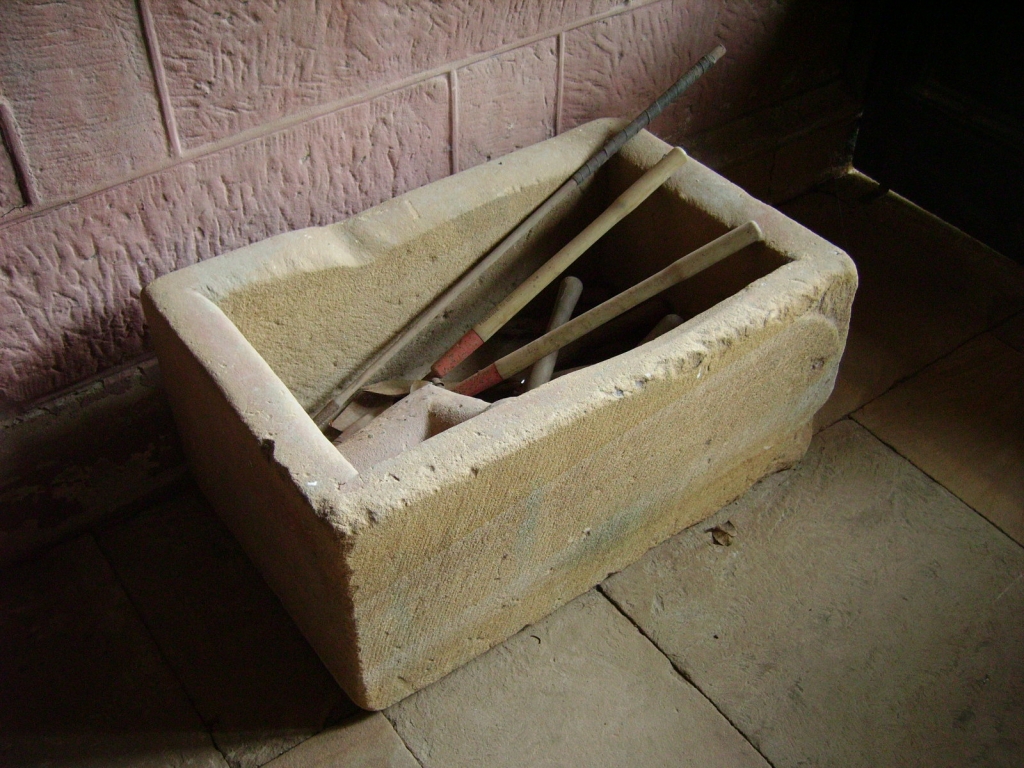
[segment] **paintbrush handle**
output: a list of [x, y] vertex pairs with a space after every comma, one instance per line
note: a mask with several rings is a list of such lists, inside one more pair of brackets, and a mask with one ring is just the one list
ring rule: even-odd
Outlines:
[[612, 319], [674, 285], [700, 272], [752, 243], [763, 240], [762, 230], [755, 222], [749, 221], [685, 256], [648, 278], [530, 343], [503, 357], [454, 387], [453, 391], [465, 395], [475, 395], [522, 370], [538, 360], [572, 342]]

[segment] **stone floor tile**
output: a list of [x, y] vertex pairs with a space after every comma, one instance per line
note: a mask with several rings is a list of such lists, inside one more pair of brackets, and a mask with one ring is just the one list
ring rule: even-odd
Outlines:
[[325, 724], [357, 710], [331, 677], [231, 535], [191, 485], [180, 496], [99, 533], [98, 540], [162, 650], [213, 733], [214, 740], [233, 767], [256, 768], [319, 731]]
[[991, 334], [983, 334], [856, 412], [853, 418], [1020, 543], [1024, 545], [1024, 355]]
[[859, 268], [860, 284], [853, 308], [852, 325], [835, 392], [815, 420], [819, 427], [827, 426], [888, 390], [894, 383], [909, 376], [984, 331], [990, 329], [1024, 307], [1024, 269], [893, 193], [880, 194], [877, 184], [855, 171], [780, 207], [783, 212], [847, 251]]
[[[680, 534], [604, 584], [605, 591], [757, 747], [774, 766], [820, 765], [855, 766], [1021, 765], [1024, 744], [1024, 550], [853, 421], [844, 420], [816, 436], [802, 464], [767, 479], [705, 523]], [[712, 527], [732, 533], [730, 546], [712, 544]]]
[[1024, 352], [1024, 312], [1022, 312], [994, 330], [993, 333], [1001, 340], [1020, 352]]
[[225, 763], [187, 699], [91, 537], [82, 537], [54, 548], [40, 558], [0, 571], [0, 766], [141, 766], [225, 768]]
[[600, 594], [593, 590], [451, 674], [390, 708], [386, 715], [424, 768], [528, 766], [646, 766], [767, 766], [763, 759], [700, 693], [675, 672], [668, 660]]
[[405, 746], [388, 720], [380, 713], [357, 716], [306, 741], [267, 764], [266, 768], [333, 768], [338, 765], [347, 768], [419, 768], [419, 764]]

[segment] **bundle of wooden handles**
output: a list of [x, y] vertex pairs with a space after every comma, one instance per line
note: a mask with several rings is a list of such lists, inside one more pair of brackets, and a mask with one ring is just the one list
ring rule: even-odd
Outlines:
[[[314, 421], [322, 429], [328, 426], [363, 386], [371, 382], [390, 361], [469, 288], [480, 281], [488, 270], [537, 227], [552, 211], [567, 201], [577, 188], [583, 183], [629, 140], [644, 128], [681, 94], [695, 82], [725, 54], [725, 48], [719, 45], [701, 59], [654, 102], [621, 131], [614, 136], [547, 199], [511, 232], [487, 255], [424, 310], [407, 326], [362, 366], [340, 391], [315, 414]], [[461, 351], [456, 354], [451, 350], [434, 365], [444, 367], [460, 355], [463, 360], [470, 352]], [[670, 162], [682, 162], [686, 157], [681, 151]]]
[[490, 338], [560, 274], [564, 271], [605, 234], [662, 186], [687, 161], [687, 155], [680, 147], [674, 147], [661, 160], [623, 193], [600, 215], [499, 304], [489, 316], [471, 329], [431, 367], [431, 375], [444, 377]]
[[475, 395], [508, 378], [594, 329], [672, 286], [700, 272], [750, 244], [763, 240], [763, 234], [756, 222], [749, 221], [678, 260], [664, 269], [599, 305], [496, 361], [454, 387], [455, 392], [470, 396]]

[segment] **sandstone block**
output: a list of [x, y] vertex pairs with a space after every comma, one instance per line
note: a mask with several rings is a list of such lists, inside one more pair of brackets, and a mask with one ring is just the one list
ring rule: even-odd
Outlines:
[[551, 137], [554, 133], [557, 91], [557, 43], [555, 37], [496, 56], [458, 70], [459, 171]]
[[167, 156], [168, 146], [135, 2], [124, 0], [99, 5], [91, 3], [39, 3], [26, 0], [5, 1], [0, 32], [0, 92], [11, 104], [39, 193], [45, 199], [63, 197], [88, 190], [110, 179], [125, 176]]
[[[714, 512], [766, 473], [795, 461], [806, 448], [811, 417], [832, 390], [857, 279], [851, 260], [839, 250], [692, 160], [577, 264], [585, 282], [618, 291], [746, 220], [757, 220], [767, 238], [663, 295], [662, 300], [688, 322], [652, 341], [492, 407], [358, 473], [306, 415], [325, 401], [335, 386], [548, 195], [622, 124], [600, 121], [411, 192], [338, 224], [288, 233], [161, 278], [145, 290], [144, 303], [167, 388], [194, 471], [206, 493], [346, 692], [362, 707], [380, 709], [439, 678], [593, 586], [669, 536]], [[668, 145], [643, 132], [574, 200], [514, 250], [383, 374], [416, 377], [591, 217], [664, 155]]]

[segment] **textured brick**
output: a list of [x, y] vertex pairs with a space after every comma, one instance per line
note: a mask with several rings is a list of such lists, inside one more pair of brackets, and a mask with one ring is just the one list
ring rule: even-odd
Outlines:
[[838, 75], [846, 46], [836, 45], [836, 40], [845, 40], [849, 23], [847, 5], [837, 0], [809, 4], [794, 0], [756, 0], [746, 3], [717, 3], [694, 0], [664, 1], [567, 32], [564, 67], [563, 128], [569, 128], [599, 116], [633, 117], [719, 41], [727, 47], [728, 55], [653, 125], [653, 132], [671, 141], [720, 125], [755, 109], [796, 94]]
[[0, 25], [0, 90], [12, 106], [39, 190], [44, 199], [71, 195], [141, 168], [167, 155], [167, 143], [135, 3], [130, 0], [103, 3], [79, 2], [47, 3], [14, 0], [4, 3]]
[[462, 68], [458, 72], [459, 118], [459, 164], [461, 170], [551, 137], [555, 131], [555, 114], [557, 90], [557, 42], [554, 37]]
[[143, 346], [143, 321], [137, 298], [141, 287], [160, 274], [284, 231], [328, 223], [448, 174], [448, 90], [443, 77], [425, 83], [131, 182], [0, 229], [0, 251], [4, 256], [0, 294], [0, 404], [29, 400], [138, 355]]
[[482, 3], [463, 1], [439, 3], [422, 0], [371, 0], [359, 3], [332, 3], [325, 9], [312, 0], [281, 4], [265, 0], [235, 5], [213, 0], [190, 3], [173, 0], [153, 0], [153, 11], [168, 74], [168, 86], [184, 144], [195, 146], [322, 103], [363, 93], [393, 81], [477, 53], [482, 53], [621, 4], [615, 0], [571, 0], [562, 4], [539, 0], [504, 0]]

